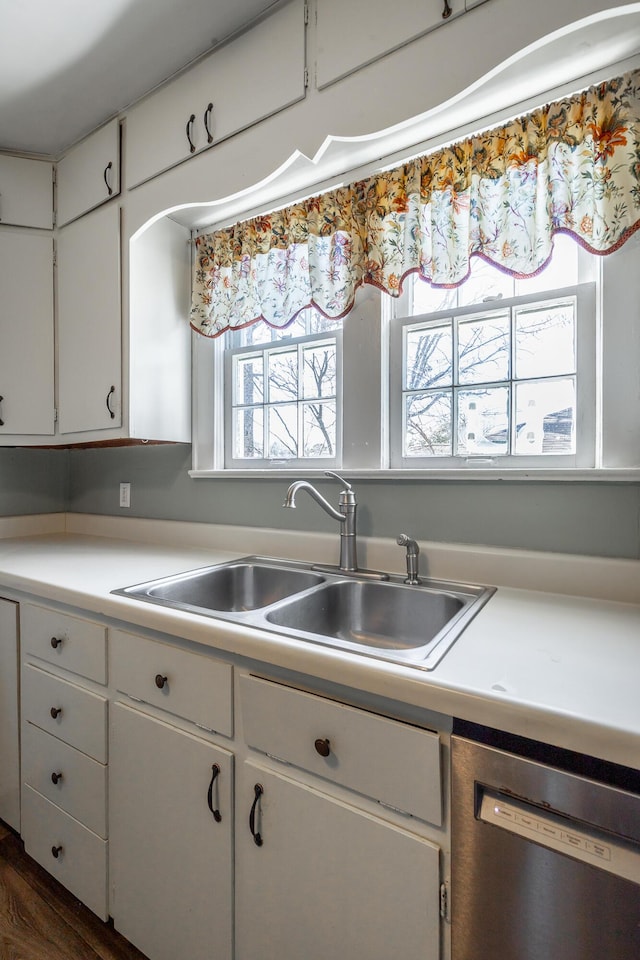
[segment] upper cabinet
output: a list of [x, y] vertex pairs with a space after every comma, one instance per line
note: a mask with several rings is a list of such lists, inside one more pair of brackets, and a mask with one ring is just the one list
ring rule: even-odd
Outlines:
[[102, 204], [120, 193], [120, 129], [118, 120], [112, 120], [69, 151], [58, 163], [57, 172], [57, 224], [61, 226]]
[[53, 225], [53, 166], [51, 162], [4, 155], [0, 155], [0, 224], [51, 229]]
[[127, 187], [133, 187], [201, 151], [305, 97], [305, 6], [302, 0], [291, 0], [253, 28], [211, 54], [179, 77], [142, 101], [127, 114], [126, 165]]
[[[317, 7], [317, 46], [316, 85], [320, 89], [432, 30], [447, 23], [465, 10], [465, 0], [396, 0], [391, 11], [387, 0], [322, 0]], [[467, 0], [467, 9], [471, 3]]]
[[48, 233], [3, 227], [0, 231], [0, 443], [16, 443], [16, 436], [52, 435], [55, 429], [54, 392], [53, 235]]

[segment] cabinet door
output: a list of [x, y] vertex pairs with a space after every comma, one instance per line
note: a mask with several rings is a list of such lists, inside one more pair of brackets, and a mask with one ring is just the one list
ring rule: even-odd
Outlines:
[[230, 753], [200, 738], [119, 702], [112, 707], [110, 766], [110, 846], [111, 910], [116, 928], [152, 960], [230, 960], [232, 948], [232, 788], [233, 758]]
[[48, 229], [53, 227], [53, 164], [49, 162], [5, 155], [0, 157], [0, 223]]
[[53, 240], [51, 235], [7, 230], [0, 232], [0, 394], [0, 435], [49, 435], [54, 433], [54, 344], [53, 293]]
[[58, 242], [58, 315], [59, 429], [62, 434], [113, 428], [121, 425], [120, 398], [121, 369], [120, 228], [120, 213], [117, 204], [110, 204], [76, 221], [60, 231]]
[[464, 11], [464, 0], [448, 0], [452, 13], [444, 18], [447, 5], [443, 0], [396, 0], [391, 15], [388, 0], [323, 0], [318, 4], [317, 21], [317, 48], [316, 81], [318, 88], [322, 88], [435, 28], [448, 23], [451, 17]]
[[18, 831], [20, 830], [20, 784], [19, 761], [18, 672], [18, 636], [17, 627], [18, 605], [11, 601], [0, 599], [0, 819]]
[[[435, 846], [411, 833], [291, 779], [247, 761], [237, 790], [236, 891], [236, 960], [282, 960], [287, 957], [314, 960], [365, 958], [372, 960], [437, 960], [440, 953], [439, 912], [439, 852]], [[248, 827], [257, 783], [264, 789], [253, 809], [252, 825], [262, 842], [258, 846]]]
[[133, 186], [188, 158], [194, 153], [222, 140], [304, 97], [305, 89], [304, 4], [299, 0], [291, 0], [254, 28], [216, 51], [178, 78], [172, 81], [131, 110], [127, 116], [127, 184]]
[[119, 194], [120, 190], [120, 142], [119, 121], [113, 120], [68, 152], [58, 164], [57, 173], [57, 224], [61, 226]]

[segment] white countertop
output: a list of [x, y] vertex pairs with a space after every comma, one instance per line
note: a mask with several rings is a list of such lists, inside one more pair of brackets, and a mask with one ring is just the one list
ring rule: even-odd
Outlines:
[[[141, 539], [125, 540], [119, 525], [112, 525], [113, 537], [54, 531], [43, 535], [13, 536], [18, 529], [28, 533], [40, 528], [56, 530], [56, 522], [39, 524], [35, 519], [23, 526], [0, 524], [0, 588], [7, 594], [39, 598], [200, 643], [221, 651], [444, 714], [485, 724], [640, 769], [640, 698], [638, 694], [640, 655], [640, 604], [501, 586], [432, 672], [380, 662], [245, 627], [112, 595], [113, 589], [252, 553], [283, 555], [262, 549], [265, 539], [255, 538], [256, 549], [247, 549], [248, 532], [232, 550], [227, 536], [200, 537], [202, 543], [165, 544], [151, 541], [148, 527], [131, 528]], [[61, 525], [67, 529], [110, 529], [96, 521], [82, 524], [77, 520]], [[326, 562], [326, 546], [320, 537], [314, 546]], [[266, 539], [277, 547], [277, 535]]]

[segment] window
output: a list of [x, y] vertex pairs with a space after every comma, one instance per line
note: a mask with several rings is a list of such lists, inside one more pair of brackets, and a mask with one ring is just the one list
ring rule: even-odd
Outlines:
[[307, 309], [285, 330], [275, 330], [264, 324], [258, 324], [229, 335], [229, 344], [225, 352], [224, 396], [225, 414], [225, 464], [235, 468], [303, 463], [307, 465], [337, 466], [340, 441], [341, 405], [340, 382], [341, 378], [340, 333], [341, 324], [327, 320], [315, 310]]

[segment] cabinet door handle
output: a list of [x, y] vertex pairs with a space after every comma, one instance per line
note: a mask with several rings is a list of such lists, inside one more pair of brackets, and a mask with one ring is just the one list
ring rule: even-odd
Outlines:
[[219, 809], [213, 807], [213, 796], [214, 784], [220, 773], [220, 768], [218, 764], [214, 763], [212, 766], [212, 775], [208, 790], [207, 798], [208, 806], [216, 822], [221, 822], [222, 817]]
[[255, 826], [256, 822], [256, 810], [258, 802], [264, 791], [262, 784], [256, 783], [254, 786], [254, 799], [251, 808], [249, 819], [249, 828], [255, 843], [258, 846], [263, 846], [263, 841], [260, 832], [256, 832]]
[[115, 419], [115, 413], [112, 407], [110, 402], [111, 398], [115, 393], [116, 389], [115, 385], [111, 385], [108, 393], [106, 399], [106, 406], [109, 413], [111, 419]]
[[444, 0], [444, 7], [442, 15], [442, 19], [448, 19], [452, 13], [452, 9], [449, 0]]
[[53, 772], [51, 775], [51, 780], [54, 785], [56, 785], [63, 780], [63, 773], [61, 772]]
[[56, 859], [58, 859], [63, 851], [63, 849], [62, 845], [56, 845], [58, 846], [53, 846], [51, 849], [52, 856]]
[[[0, 426], [4, 426], [4, 421], [1, 417], [0, 420]], [[4, 396], [0, 396], [0, 402], [1, 404], [4, 399]]]
[[103, 175], [105, 184], [107, 188], [108, 194], [110, 197], [113, 193], [113, 189], [109, 181], [108, 173], [112, 170], [113, 163], [110, 161], [105, 168]]
[[316, 750], [319, 755], [325, 758], [329, 756], [331, 751], [330, 744], [330, 740], [327, 738], [319, 738], [315, 740], [314, 745]]
[[51, 718], [55, 720], [63, 712], [61, 707], [52, 707], [50, 711]]
[[155, 684], [158, 689], [163, 689], [167, 685], [168, 681], [168, 677], [165, 675], [157, 674], [155, 677]]
[[60, 638], [53, 636], [50, 641], [51, 646], [53, 649], [57, 649], [57, 648], [62, 646], [63, 642], [63, 638]]
[[193, 125], [195, 122], [195, 114], [192, 114], [187, 122], [186, 127], [186, 134], [189, 145], [190, 153], [194, 153], [196, 149], [195, 145], [192, 139], [192, 135]]
[[211, 116], [213, 108], [213, 104], [214, 103], [210, 102], [207, 107], [204, 114], [204, 123], [205, 129], [207, 136], [207, 141], [210, 145], [212, 143], [214, 138], [209, 126], [209, 123]]

